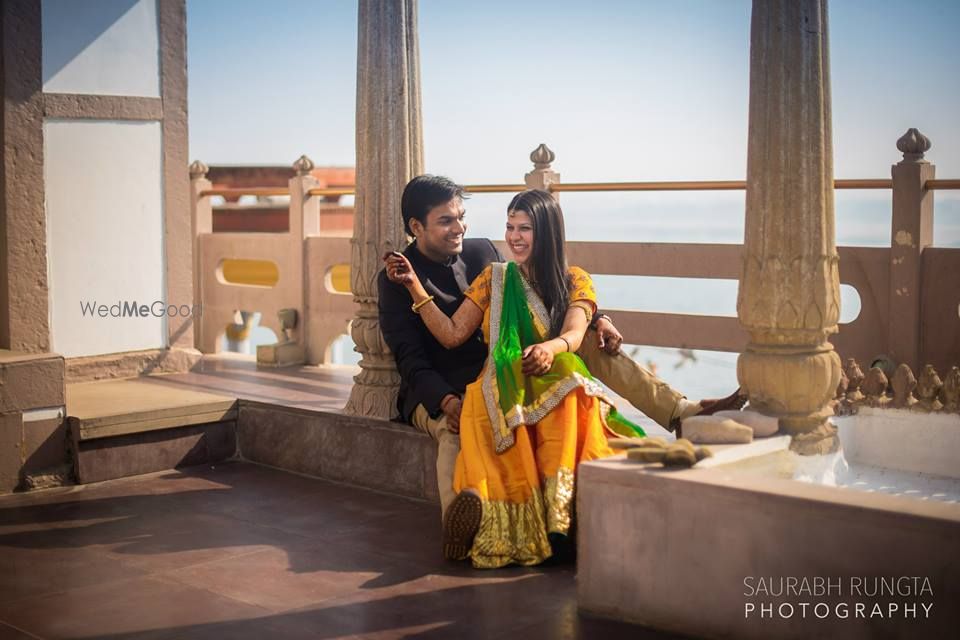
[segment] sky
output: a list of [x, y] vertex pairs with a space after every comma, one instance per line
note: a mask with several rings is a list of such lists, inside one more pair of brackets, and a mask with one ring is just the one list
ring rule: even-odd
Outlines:
[[[742, 179], [745, 174], [750, 3], [743, 0], [582, 1], [420, 0], [419, 25], [426, 169], [466, 182], [517, 182], [529, 167], [528, 153], [542, 141], [557, 153], [556, 166], [568, 181], [688, 179]], [[242, 0], [187, 0], [190, 154], [209, 163], [289, 163], [305, 152], [319, 165], [353, 165], [357, 6], [352, 0], [285, 0], [277, 2]], [[884, 177], [898, 157], [894, 142], [909, 127], [916, 126], [934, 142], [929, 156], [943, 177], [960, 176], [960, 5], [956, 0], [836, 0], [829, 5], [836, 177]]]

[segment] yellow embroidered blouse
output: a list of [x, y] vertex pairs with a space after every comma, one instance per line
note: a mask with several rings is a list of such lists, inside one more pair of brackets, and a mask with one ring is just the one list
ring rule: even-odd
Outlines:
[[[590, 276], [584, 269], [571, 265], [568, 269], [570, 298], [570, 303], [580, 302], [589, 310], [588, 319], [596, 312], [597, 305], [596, 300], [596, 291]], [[484, 311], [489, 308], [491, 296], [491, 288], [492, 266], [487, 266], [475, 279], [464, 293], [466, 297], [471, 300]]]

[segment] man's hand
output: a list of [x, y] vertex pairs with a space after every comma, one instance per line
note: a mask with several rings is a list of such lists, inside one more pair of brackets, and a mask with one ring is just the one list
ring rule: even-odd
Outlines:
[[550, 369], [554, 359], [554, 353], [542, 344], [529, 345], [522, 353], [522, 373], [526, 376], [538, 376], [547, 373]]
[[462, 400], [459, 396], [452, 394], [448, 394], [441, 400], [440, 407], [447, 419], [448, 427], [453, 434], [458, 434], [460, 430], [460, 418], [462, 407]]
[[596, 330], [598, 343], [598, 347], [602, 350], [611, 355], [615, 355], [620, 352], [620, 348], [623, 341], [623, 337], [610, 320], [605, 316], [596, 319]]

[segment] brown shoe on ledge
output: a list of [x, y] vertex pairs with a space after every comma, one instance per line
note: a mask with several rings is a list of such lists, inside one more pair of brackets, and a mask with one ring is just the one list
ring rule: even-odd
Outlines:
[[447, 509], [443, 523], [442, 537], [443, 553], [444, 557], [449, 560], [463, 560], [467, 558], [480, 525], [482, 513], [482, 504], [479, 494], [472, 489], [465, 489], [456, 496]]
[[[697, 413], [692, 415], [705, 416], [712, 415], [720, 411], [729, 410], [741, 410], [749, 398], [738, 389], [727, 397], [716, 399], [702, 399], [700, 402], [701, 410]], [[682, 437], [681, 428], [681, 419], [677, 418], [670, 422], [669, 430], [675, 432], [678, 438]]]
[[741, 393], [741, 389], [739, 388], [734, 392], [726, 397], [718, 399], [704, 399], [700, 401], [702, 409], [697, 415], [706, 416], [711, 415], [717, 412], [727, 410], [740, 410], [746, 403], [748, 399], [746, 395]]

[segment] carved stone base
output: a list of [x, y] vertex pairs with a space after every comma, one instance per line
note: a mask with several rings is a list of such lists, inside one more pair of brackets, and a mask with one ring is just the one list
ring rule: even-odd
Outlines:
[[839, 449], [840, 442], [836, 427], [828, 422], [818, 425], [814, 430], [794, 435], [792, 439], [790, 449], [802, 455], [819, 455], [833, 453]]
[[358, 352], [363, 355], [360, 363], [361, 371], [354, 379], [354, 385], [344, 410], [347, 414], [389, 420], [398, 414], [396, 403], [400, 377], [396, 370], [394, 359], [379, 330], [378, 314], [375, 300], [359, 299], [360, 308], [351, 325], [351, 334]]
[[829, 343], [814, 347], [776, 347], [751, 343], [737, 361], [738, 381], [750, 400], [750, 406], [761, 413], [779, 418], [780, 432], [794, 436], [793, 449], [804, 454], [826, 453], [837, 449], [836, 430], [827, 420], [833, 415], [832, 399], [840, 379], [840, 360]]
[[359, 416], [380, 418], [388, 421], [398, 415], [397, 396], [400, 379], [396, 371], [392, 360], [389, 360], [389, 369], [379, 368], [370, 368], [369, 362], [354, 379], [354, 385], [349, 399], [344, 410], [347, 414]]

